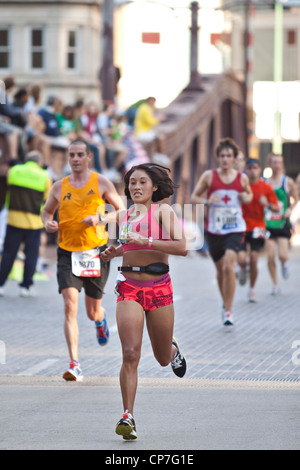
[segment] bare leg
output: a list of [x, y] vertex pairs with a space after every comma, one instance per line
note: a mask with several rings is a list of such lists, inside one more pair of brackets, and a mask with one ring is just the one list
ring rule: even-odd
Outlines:
[[64, 314], [65, 312], [64, 330], [65, 336], [69, 352], [70, 358], [78, 362], [78, 351], [79, 331], [77, 319], [78, 307], [78, 293], [77, 289], [73, 288], [67, 288], [62, 290], [63, 300], [64, 298]]
[[156, 359], [162, 367], [168, 366], [173, 359], [177, 351], [176, 347], [172, 343], [174, 324], [174, 305], [168, 305], [170, 306], [163, 307], [147, 313], [146, 315], [147, 327], [152, 346], [153, 352]]
[[122, 301], [117, 304], [117, 322], [120, 340], [122, 345], [123, 361], [120, 373], [120, 383], [124, 409], [129, 411], [133, 416], [133, 412], [138, 380], [138, 375], [137, 371], [141, 353], [142, 342], [144, 323], [144, 312], [142, 308], [138, 303], [130, 301]]
[[250, 262], [250, 288], [253, 289], [254, 289], [258, 275], [258, 259], [259, 255], [258, 252], [253, 251], [252, 253], [251, 251]]
[[267, 240], [266, 244], [267, 254], [268, 266], [271, 278], [274, 285], [278, 284], [277, 272], [276, 267], [276, 260], [275, 262], [276, 254], [276, 248], [275, 241], [273, 240]]
[[85, 296], [85, 300], [86, 310], [88, 318], [92, 321], [101, 323], [104, 317], [104, 310], [101, 304], [102, 304], [102, 299], [97, 300], [87, 296]]
[[286, 238], [279, 238], [277, 239], [278, 247], [278, 255], [281, 263], [283, 264], [288, 261], [289, 257], [289, 240]]
[[237, 261], [237, 254], [232, 250], [227, 250], [224, 256], [221, 260], [216, 263], [217, 273], [217, 277], [220, 290], [223, 300], [226, 311], [231, 311], [236, 287], [235, 265]]

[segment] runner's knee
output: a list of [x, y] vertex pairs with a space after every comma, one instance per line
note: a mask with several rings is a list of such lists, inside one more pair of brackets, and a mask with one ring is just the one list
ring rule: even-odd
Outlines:
[[126, 347], [124, 348], [123, 349], [123, 363], [133, 366], [138, 366], [140, 360], [141, 354], [140, 350], [133, 347]]

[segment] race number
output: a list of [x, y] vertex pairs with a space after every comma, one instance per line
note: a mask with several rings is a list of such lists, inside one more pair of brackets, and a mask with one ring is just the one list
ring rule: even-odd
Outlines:
[[100, 255], [99, 251], [96, 247], [95, 249], [77, 252], [72, 252], [72, 272], [75, 276], [80, 277], [89, 277], [87, 278], [96, 277], [101, 277], [101, 270]]

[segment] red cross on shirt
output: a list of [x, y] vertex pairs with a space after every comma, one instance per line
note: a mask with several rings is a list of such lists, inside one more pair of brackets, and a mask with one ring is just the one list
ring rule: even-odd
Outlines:
[[223, 200], [226, 205], [232, 200], [231, 199], [228, 195], [226, 195], [222, 198], [222, 202]]

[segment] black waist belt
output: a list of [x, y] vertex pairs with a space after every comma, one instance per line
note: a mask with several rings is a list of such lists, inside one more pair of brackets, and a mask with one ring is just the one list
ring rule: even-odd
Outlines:
[[127, 272], [140, 272], [152, 274], [167, 274], [169, 271], [169, 267], [167, 264], [161, 263], [156, 263], [146, 266], [124, 266], [118, 267], [118, 271]]

